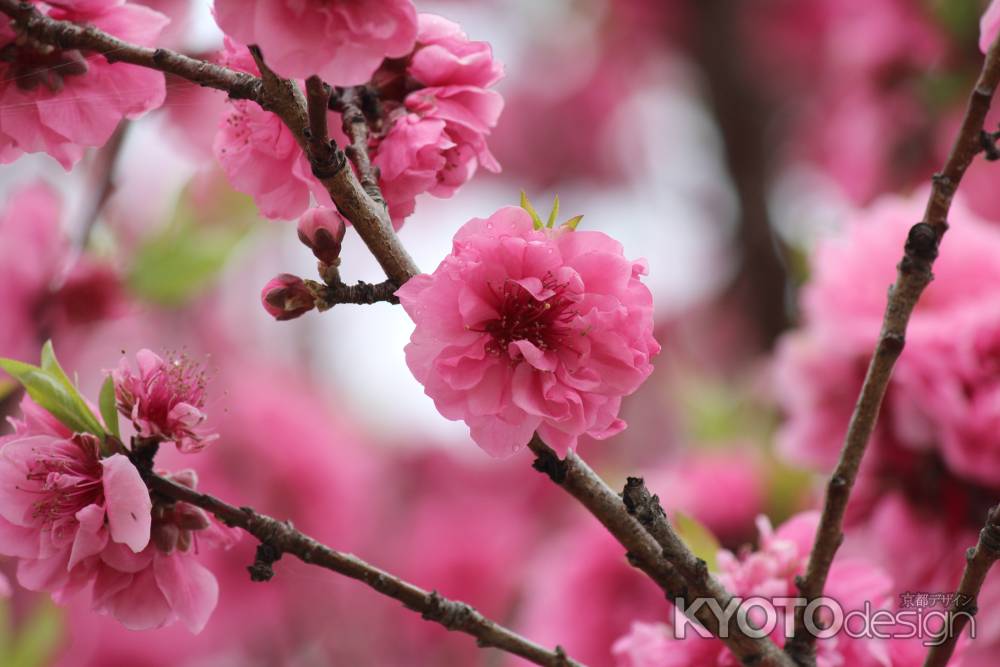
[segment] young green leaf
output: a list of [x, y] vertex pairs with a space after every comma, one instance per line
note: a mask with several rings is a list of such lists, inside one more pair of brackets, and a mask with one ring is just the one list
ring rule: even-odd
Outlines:
[[74, 432], [91, 432], [91, 426], [85, 416], [81, 415], [78, 406], [70, 393], [61, 381], [37, 367], [10, 359], [0, 359], [0, 367], [22, 384], [30, 397], [59, 421]]
[[582, 215], [577, 215], [563, 223], [561, 227], [567, 228], [575, 231], [584, 216]]
[[522, 189], [520, 204], [521, 208], [528, 212], [533, 221], [535, 229], [541, 229], [545, 226], [539, 215], [530, 202], [525, 192]]
[[114, 382], [112, 377], [108, 376], [102, 386], [100, 391], [99, 400], [99, 407], [101, 415], [109, 432], [117, 438], [120, 438], [120, 430]]
[[720, 548], [718, 540], [706, 527], [691, 516], [678, 512], [673, 519], [676, 532], [695, 555], [705, 561], [710, 571], [717, 571], [717, 554]]
[[51, 340], [47, 340], [43, 346], [41, 352], [41, 370], [60, 382], [66, 389], [75, 404], [79, 415], [87, 427], [86, 431], [102, 437], [106, 434], [86, 402], [57, 360]]
[[559, 212], [560, 204], [558, 195], [556, 195], [554, 199], [554, 203], [547, 221], [547, 228], [553, 228], [555, 224]]

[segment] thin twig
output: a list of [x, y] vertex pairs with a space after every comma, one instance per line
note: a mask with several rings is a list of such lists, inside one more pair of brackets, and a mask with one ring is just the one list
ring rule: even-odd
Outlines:
[[251, 575], [257, 580], [266, 580], [273, 576], [270, 566], [287, 552], [305, 563], [318, 566], [359, 581], [378, 592], [401, 602], [406, 607], [421, 614], [424, 619], [475, 637], [481, 647], [492, 647], [522, 657], [536, 664], [551, 667], [585, 667], [580, 663], [569, 658], [561, 648], [550, 651], [488, 619], [468, 604], [445, 598], [435, 592], [422, 589], [349, 554], [336, 551], [297, 530], [288, 522], [277, 520], [247, 507], [236, 507], [210, 495], [199, 492], [157, 475], [147, 475], [146, 480], [151, 491], [164, 497], [197, 506], [211, 513], [228, 525], [242, 529], [261, 541], [256, 562], [251, 567]]
[[321, 312], [339, 304], [352, 304], [367, 305], [382, 302], [397, 305], [400, 300], [394, 295], [398, 289], [392, 281], [386, 281], [376, 284], [372, 284], [361, 281], [351, 286], [343, 283], [325, 284], [307, 280], [316, 298], [316, 307]]
[[[702, 566], [692, 565], [698, 559], [681, 543], [667, 552], [638, 519], [631, 515], [624, 501], [581, 459], [571, 450], [563, 460], [536, 435], [528, 445], [537, 457], [533, 467], [547, 475], [588, 509], [625, 548], [630, 562], [645, 573], [666, 592], [671, 602], [680, 598], [689, 604], [697, 598], [714, 598], [724, 610], [732, 597]], [[793, 667], [794, 663], [768, 638], [755, 639], [749, 636], [739, 627], [734, 614], [726, 627], [720, 627], [720, 619], [705, 606], [696, 606], [695, 619], [720, 640], [745, 664], [760, 667]], [[693, 567], [694, 571], [685, 576], [685, 571]]]
[[966, 556], [967, 563], [938, 644], [932, 646], [924, 663], [924, 667], [945, 667], [950, 659], [966, 625], [978, 612], [977, 599], [988, 572], [1000, 557], [1000, 505], [990, 510], [986, 524], [980, 533], [977, 545], [969, 549]]
[[317, 178], [329, 178], [335, 176], [345, 165], [344, 155], [329, 137], [327, 119], [328, 107], [331, 91], [329, 86], [319, 77], [314, 75], [306, 79], [306, 91], [308, 126], [308, 132], [306, 133], [307, 149], [313, 171]]
[[[843, 538], [842, 524], [852, 489], [895, 364], [903, 349], [908, 321], [921, 294], [933, 278], [932, 267], [942, 238], [948, 227], [947, 217], [954, 194], [966, 170], [978, 152], [982, 150], [980, 134], [1000, 77], [1000, 42], [995, 42], [989, 51], [974, 90], [971, 94], [960, 130], [942, 171], [935, 175], [924, 219], [911, 228], [898, 269], [896, 281], [890, 290], [879, 339], [868, 368], [858, 400], [851, 418], [840, 459], [827, 487], [824, 505], [805, 577], [798, 581], [801, 595], [810, 601], [822, 596], [831, 565]], [[803, 606], [798, 606], [795, 618], [795, 634], [785, 649], [801, 666], [815, 666], [815, 637], [806, 626]]]
[[[289, 128], [303, 150], [308, 150], [305, 130], [308, 126], [305, 101], [297, 85], [278, 76], [265, 66], [257, 49], [257, 61], [261, 71], [261, 78], [161, 48], [153, 49], [128, 43], [90, 26], [82, 26], [44, 16], [33, 4], [10, 0], [0, 0], [0, 11], [14, 19], [17, 29], [40, 42], [60, 48], [97, 52], [111, 62], [124, 62], [170, 73], [198, 84], [226, 91], [231, 98], [253, 100], [263, 108], [276, 113]], [[335, 176], [320, 179], [340, 212], [351, 222], [390, 280], [400, 286], [420, 271], [397, 237], [385, 209], [367, 194], [351, 169], [340, 169]]]
[[346, 149], [346, 153], [357, 171], [361, 184], [370, 197], [384, 207], [386, 202], [378, 185], [378, 176], [376, 170], [372, 167], [368, 151], [368, 142], [369, 132], [368, 121], [362, 109], [363, 104], [357, 97], [367, 94], [362, 86], [345, 89], [339, 97], [338, 107], [342, 115], [342, 124], [344, 133], [350, 138], [350, 144]]
[[115, 190], [114, 172], [131, 122], [123, 120], [116, 129], [108, 141], [97, 154], [93, 166], [93, 170], [97, 176], [97, 192], [93, 199], [86, 215], [79, 227], [76, 246], [79, 252], [83, 252], [88, 245], [93, 229], [105, 206]]

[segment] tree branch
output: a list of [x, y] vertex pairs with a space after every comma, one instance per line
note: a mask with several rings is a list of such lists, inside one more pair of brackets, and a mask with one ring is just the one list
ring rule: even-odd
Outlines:
[[42, 14], [33, 3], [14, 0], [0, 0], [0, 11], [14, 19], [17, 29], [39, 41], [63, 49], [74, 49], [96, 52], [102, 55], [110, 62], [123, 62], [171, 73], [200, 85], [226, 91], [231, 98], [261, 101], [260, 88], [261, 81], [257, 77], [164, 49], [156, 49], [130, 44], [90, 26], [82, 26], [69, 22], [56, 20]]
[[395, 295], [397, 288], [394, 282], [388, 281], [376, 284], [372, 284], [361, 281], [353, 285], [347, 285], [343, 283], [323, 284], [313, 281], [307, 281], [316, 298], [316, 307], [321, 313], [339, 304], [349, 304], [368, 305], [380, 302], [398, 304], [399, 300]]
[[[309, 152], [306, 131], [308, 125], [305, 101], [296, 84], [278, 76], [265, 65], [258, 48], [255, 55], [261, 72], [261, 78], [161, 48], [153, 49], [128, 43], [90, 26], [82, 26], [44, 16], [34, 5], [13, 0], [0, 0], [0, 11], [12, 18], [18, 30], [41, 42], [61, 48], [97, 52], [111, 62], [122, 62], [167, 72], [201, 85], [225, 91], [234, 99], [248, 99], [277, 114], [291, 131], [302, 149]], [[375, 202], [365, 191], [351, 170], [341, 168], [335, 175], [319, 178], [342, 214], [351, 222], [390, 280], [400, 286], [420, 271], [398, 239], [384, 207]]]
[[291, 523], [277, 520], [247, 507], [236, 507], [210, 495], [199, 492], [157, 475], [149, 474], [145, 478], [151, 491], [165, 498], [188, 503], [206, 510], [228, 525], [242, 529], [261, 541], [256, 561], [251, 567], [251, 575], [255, 580], [266, 581], [272, 576], [271, 565], [285, 553], [293, 555], [304, 563], [316, 565], [361, 582], [378, 592], [399, 601], [406, 607], [421, 614], [424, 619], [475, 637], [481, 647], [493, 647], [547, 667], [585, 667], [580, 663], [569, 658], [561, 648], [550, 651], [495, 623], [467, 604], [445, 598], [434, 592], [429, 592], [375, 567], [350, 554], [335, 551], [292, 527]]
[[362, 109], [364, 105], [358, 97], [371, 93], [363, 87], [354, 87], [344, 90], [337, 100], [337, 106], [342, 115], [343, 131], [350, 139], [350, 145], [345, 149], [348, 157], [356, 169], [363, 187], [367, 194], [374, 200], [385, 207], [385, 201], [378, 184], [377, 170], [372, 167], [368, 152], [368, 141], [369, 131], [367, 118]]
[[331, 90], [319, 77], [314, 75], [306, 79], [306, 93], [308, 122], [308, 131], [305, 135], [314, 175], [318, 178], [329, 178], [335, 176], [345, 165], [344, 155], [329, 137], [327, 120], [328, 106]]
[[[982, 150], [981, 131], [1000, 77], [1000, 42], [995, 42], [988, 52], [981, 73], [970, 98], [960, 130], [942, 171], [935, 174], [923, 221], [913, 226], [909, 233], [895, 283], [891, 288], [879, 338], [851, 419], [839, 461], [827, 487], [825, 502], [805, 577], [798, 582], [802, 595], [810, 601], [822, 596], [831, 565], [843, 538], [842, 524], [852, 489], [895, 364], [904, 347], [906, 330], [910, 316], [921, 294], [933, 278], [932, 267], [942, 238], [948, 227], [947, 217], [954, 194], [966, 170], [976, 154]], [[795, 635], [785, 649], [800, 665], [815, 666], [815, 638], [804, 624], [804, 606], [796, 609]]]
[[992, 566], [1000, 559], [1000, 505], [990, 510], [985, 527], [981, 530], [977, 545], [973, 548], [969, 549], [966, 556], [967, 564], [950, 610], [948, 620], [942, 631], [941, 643], [932, 646], [924, 663], [924, 667], [945, 667], [949, 661], [967, 623], [978, 613], [977, 598], [987, 575]]
[[[697, 598], [713, 598], [725, 609], [732, 597], [715, 579], [708, 575], [704, 562], [699, 561], [675, 535], [676, 543], [668, 539], [669, 549], [662, 546], [654, 536], [636, 517], [644, 517], [649, 503], [642, 502], [630, 510], [630, 503], [638, 498], [635, 493], [630, 493], [624, 502], [589, 466], [572, 451], [562, 460], [536, 435], [528, 445], [537, 457], [533, 467], [544, 473], [587, 508], [625, 548], [630, 562], [645, 573], [666, 592], [669, 600], [683, 599], [688, 603]], [[738, 626], [734, 614], [728, 627], [722, 628], [717, 617], [705, 606], [699, 606], [694, 618], [719, 639], [745, 664], [761, 667], [792, 667], [792, 661], [769, 639], [757, 639], [747, 636]], [[658, 525], [652, 529], [663, 535]]]

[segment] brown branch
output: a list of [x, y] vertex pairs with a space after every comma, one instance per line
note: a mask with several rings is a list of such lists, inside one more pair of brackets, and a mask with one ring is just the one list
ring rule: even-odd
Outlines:
[[[948, 227], [947, 217], [954, 194], [967, 168], [982, 147], [980, 138], [984, 122], [1000, 77], [1000, 42], [995, 42], [989, 51], [974, 90], [971, 94], [960, 130], [942, 171], [935, 175], [924, 219], [912, 227], [909, 233], [895, 283], [891, 288], [879, 338], [851, 419], [839, 461], [827, 487], [825, 502], [805, 577], [798, 581], [802, 596], [811, 601], [822, 596], [829, 571], [843, 538], [842, 524], [852, 489], [895, 364], [904, 347], [906, 330], [910, 316], [920, 296], [933, 277], [932, 268], [942, 238]], [[800, 665], [815, 665], [815, 638], [808, 630], [804, 621], [804, 606], [796, 609], [795, 635], [785, 649]]]
[[337, 106], [342, 115], [343, 132], [350, 138], [350, 145], [345, 149], [348, 157], [356, 169], [361, 183], [366, 193], [375, 201], [385, 207], [385, 201], [378, 184], [377, 170], [372, 167], [368, 151], [369, 130], [367, 117], [362, 110], [363, 102], [357, 98], [369, 93], [362, 86], [345, 89], [339, 97]]
[[[641, 499], [631, 492], [624, 501], [581, 459], [572, 451], [562, 460], [536, 435], [528, 445], [537, 458], [533, 467], [547, 475], [588, 509], [625, 548], [630, 562], [645, 573], [666, 592], [671, 601], [682, 599], [689, 604], [697, 598], [713, 598], [725, 609], [732, 597], [707, 571], [703, 562], [699, 566], [697, 558], [679, 541], [666, 540], [670, 547], [665, 549], [637, 517], [643, 518], [648, 508], [647, 501], [631, 507], [636, 516], [630, 514], [629, 503]], [[735, 614], [727, 628], [720, 627], [719, 619], [705, 606], [699, 606], [694, 618], [719, 639], [745, 664], [761, 667], [791, 667], [794, 663], [768, 638], [756, 639], [748, 636], [737, 626]]]
[[354, 556], [333, 550], [292, 527], [291, 523], [277, 520], [247, 507], [236, 507], [210, 495], [199, 492], [157, 475], [147, 475], [146, 480], [151, 491], [166, 498], [191, 504], [206, 510], [228, 525], [240, 528], [261, 541], [256, 560], [249, 570], [255, 580], [265, 581], [274, 576], [270, 566], [284, 554], [291, 554], [303, 562], [325, 568], [361, 582], [378, 592], [399, 601], [406, 607], [421, 614], [424, 619], [475, 637], [481, 647], [492, 647], [522, 657], [536, 664], [551, 667], [585, 667], [580, 663], [569, 658], [561, 648], [549, 651], [485, 617], [477, 610], [465, 603], [451, 600], [413, 585]]
[[318, 178], [332, 178], [345, 166], [344, 154], [338, 150], [336, 143], [329, 138], [327, 119], [328, 106], [331, 90], [319, 77], [314, 75], [306, 79], [306, 90], [308, 130], [305, 134], [307, 145], [307, 153], [310, 157], [314, 175]]
[[130, 44], [90, 26], [81, 26], [70, 22], [55, 20], [39, 12], [33, 3], [14, 0], [0, 0], [0, 11], [14, 19], [16, 29], [39, 41], [63, 49], [74, 49], [96, 52], [102, 55], [110, 62], [123, 62], [171, 73], [200, 85], [226, 91], [232, 98], [260, 101], [260, 81], [257, 77], [164, 49], [156, 49]]
[[312, 281], [307, 281], [316, 299], [316, 308], [321, 312], [329, 309], [338, 304], [351, 304], [368, 305], [381, 302], [393, 304], [399, 304], [399, 299], [394, 295], [398, 288], [393, 282], [387, 281], [376, 284], [372, 284], [361, 281], [353, 285], [348, 285], [343, 283], [323, 284]]
[[1000, 505], [990, 510], [985, 527], [981, 530], [977, 545], [973, 548], [969, 549], [966, 556], [967, 564], [964, 571], [939, 643], [932, 646], [924, 663], [924, 667], [945, 667], [953, 654], [963, 630], [969, 621], [978, 613], [977, 598], [989, 571], [1000, 558]]
[[[48, 17], [37, 10], [33, 4], [10, 0], [0, 0], [0, 11], [12, 18], [18, 30], [41, 42], [65, 49], [75, 49], [102, 54], [109, 62], [124, 62], [169, 73], [201, 85], [226, 91], [231, 98], [252, 100], [278, 115], [290, 129], [303, 150], [308, 151], [306, 132], [308, 125], [305, 101], [296, 84], [279, 77], [265, 65], [258, 49], [255, 56], [261, 71], [261, 78], [161, 48], [153, 49], [128, 43], [90, 26], [82, 26]], [[334, 176], [319, 178], [339, 210], [353, 225], [389, 278], [400, 286], [420, 271], [398, 239], [386, 211], [367, 194], [351, 170], [342, 168]]]
[[106, 144], [98, 152], [92, 168], [96, 176], [97, 193], [94, 197], [86, 215], [79, 227], [77, 238], [77, 250], [82, 253], [88, 245], [93, 229], [105, 206], [115, 190], [114, 173], [130, 123], [129, 121], [122, 121]]

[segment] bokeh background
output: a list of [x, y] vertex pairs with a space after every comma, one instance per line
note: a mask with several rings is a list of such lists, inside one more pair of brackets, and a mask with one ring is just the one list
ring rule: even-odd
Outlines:
[[[583, 442], [580, 451], [614, 486], [641, 472], [703, 550], [714, 548], [702, 525], [726, 548], [754, 542], [756, 515], [767, 514], [775, 523], [817, 503], [821, 478], [776, 454], [775, 441], [784, 418], [773, 357], [782, 335], [799, 324], [798, 290], [810, 279], [812, 251], [885, 193], [918, 194], [946, 154], [981, 58], [977, 45], [981, 0], [488, 0], [418, 2], [418, 8], [456, 19], [473, 39], [489, 41], [508, 74], [499, 86], [507, 105], [490, 142], [504, 173], [481, 173], [449, 200], [422, 197], [400, 235], [423, 270], [437, 266], [459, 224], [516, 201], [523, 188], [541, 210], [558, 193], [565, 212], [621, 240], [629, 257], [648, 257], [662, 352], [652, 379], [623, 407], [630, 429], [608, 442]], [[70, 175], [44, 156], [0, 168], [0, 189], [8, 211], [19, 196], [39, 202], [0, 220], [0, 355], [32, 360], [47, 336], [91, 396], [122, 355], [146, 347], [203, 360], [211, 376], [208, 411], [222, 438], [196, 460], [173, 456], [171, 466], [197, 466], [205, 491], [286, 518], [318, 538], [441, 593], [464, 600], [545, 644], [561, 643], [575, 657], [595, 666], [612, 665], [611, 646], [636, 620], [665, 621], [662, 593], [628, 566], [619, 547], [576, 505], [531, 469], [530, 453], [493, 461], [469, 440], [465, 426], [443, 420], [404, 365], [403, 347], [413, 327], [401, 308], [339, 306], [330, 312], [277, 324], [259, 307], [259, 288], [276, 272], [311, 274], [315, 263], [290, 224], [261, 220], [248, 197], [232, 191], [210, 151], [225, 97], [170, 79], [166, 106], [129, 126]], [[417, 666], [519, 664], [432, 624], [358, 584], [286, 559], [271, 584], [250, 584], [246, 572], [254, 546], [248, 539], [229, 552], [203, 554], [222, 584], [220, 605], [207, 629], [195, 638], [179, 628], [135, 634], [74, 604], [61, 607], [21, 589], [0, 606], [0, 663], [3, 667], [340, 665]], [[166, 45], [199, 55], [220, 47], [208, 2], [147, 1], [175, 18]], [[962, 188], [968, 209], [986, 220], [1000, 220], [995, 167], [977, 160]], [[348, 233], [342, 271], [347, 279], [380, 280], [379, 269], [355, 234]], [[955, 538], [938, 554], [948, 577], [966, 543]], [[0, 411], [12, 415], [18, 391], [4, 383]], [[953, 534], [975, 535], [974, 513]], [[845, 396], [857, 393], [853, 378], [842, 385]]]

